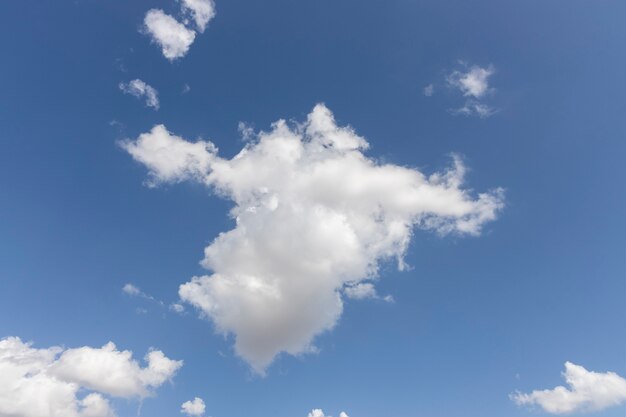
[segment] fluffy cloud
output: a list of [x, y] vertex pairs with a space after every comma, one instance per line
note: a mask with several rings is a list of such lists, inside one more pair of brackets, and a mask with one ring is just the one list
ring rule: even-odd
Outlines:
[[171, 135], [163, 125], [156, 125], [150, 132], [142, 134], [135, 142], [126, 141], [121, 143], [122, 147], [130, 153], [136, 160], [140, 161], [149, 168], [150, 172], [149, 186], [155, 186], [162, 182], [178, 182], [188, 179], [195, 179], [202, 180], [205, 174], [209, 171], [216, 149], [210, 142], [199, 141], [195, 143], [188, 142], [180, 137]]
[[204, 414], [205, 410], [205, 404], [203, 400], [199, 397], [195, 397], [192, 401], [188, 401], [184, 402], [181, 406], [181, 413], [184, 413], [190, 416], [200, 416]]
[[174, 361], [167, 358], [159, 351], [151, 351], [146, 355], [147, 367], [142, 368], [133, 360], [131, 351], [118, 351], [112, 342], [98, 349], [87, 347], [65, 350], [59, 347], [53, 347], [46, 349], [36, 349], [14, 336], [0, 340], [0, 416], [23, 417], [111, 417], [115, 415], [104, 395], [127, 398], [144, 398], [152, 394], [153, 390], [171, 378], [182, 365], [182, 361]]
[[377, 162], [363, 154], [369, 144], [351, 128], [338, 126], [329, 110], [323, 105], [317, 105], [304, 123], [291, 126], [282, 120], [274, 123], [270, 132], [262, 132], [232, 159], [221, 158], [214, 144], [205, 141], [189, 142], [168, 132], [164, 126], [156, 126], [133, 141], [122, 142], [122, 147], [149, 169], [149, 185], [187, 180], [199, 180], [236, 204], [230, 213], [237, 223], [234, 229], [220, 234], [206, 249], [202, 264], [213, 274], [194, 277], [179, 289], [180, 299], [197, 307], [202, 315], [212, 320], [219, 332], [235, 335], [235, 351], [261, 374], [280, 351], [294, 355], [314, 351], [313, 341], [315, 336], [334, 327], [343, 310], [343, 288], [352, 288], [354, 293], [362, 293], [360, 283], [376, 279], [380, 262], [396, 258], [400, 270], [404, 267], [403, 258], [415, 227], [443, 235], [451, 233], [479, 235], [484, 224], [495, 219], [503, 204], [502, 190], [498, 189], [476, 195], [462, 188], [465, 168], [461, 160], [456, 156], [450, 169], [428, 176], [415, 169]]
[[448, 75], [447, 80], [450, 85], [457, 88], [462, 92], [464, 96], [472, 97], [477, 99], [482, 97], [490, 91], [488, 82], [489, 78], [495, 71], [492, 66], [484, 68], [475, 65], [464, 71], [457, 70]]
[[145, 99], [145, 105], [153, 108], [158, 111], [160, 105], [158, 97], [158, 93], [156, 89], [139, 79], [135, 79], [127, 83], [120, 83], [119, 86], [120, 90], [126, 94], [130, 94], [139, 99]]
[[[308, 415], [308, 417], [333, 417], [331, 416], [325, 416], [324, 412], [320, 409], [313, 409]], [[339, 416], [340, 417], [348, 417], [348, 416], [345, 412], [341, 412]]]
[[215, 3], [211, 0], [181, 0], [183, 12], [190, 15], [193, 19], [199, 32], [203, 33], [211, 19], [215, 17]]
[[178, 58], [185, 56], [194, 41], [196, 34], [193, 30], [187, 28], [173, 17], [165, 13], [159, 9], [151, 9], [146, 14], [144, 20], [144, 27], [146, 31], [151, 37], [153, 42], [160, 46], [163, 54], [168, 60], [172, 61]]
[[589, 371], [580, 366], [566, 361], [563, 376], [569, 387], [559, 386], [553, 389], [541, 390], [535, 390], [529, 394], [519, 393], [512, 394], [511, 398], [519, 405], [539, 405], [547, 412], [555, 414], [562, 414], [576, 412], [599, 411], [609, 407], [616, 406], [626, 401], [626, 380], [613, 372], [600, 373]]

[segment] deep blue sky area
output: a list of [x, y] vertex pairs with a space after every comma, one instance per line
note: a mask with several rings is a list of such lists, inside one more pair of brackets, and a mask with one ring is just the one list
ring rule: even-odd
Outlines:
[[[303, 417], [315, 407], [337, 417], [342, 410], [352, 417], [515, 417], [542, 414], [510, 401], [509, 393], [559, 386], [565, 360], [592, 370], [626, 375], [626, 220], [626, 163], [626, 3], [622, 1], [493, 1], [216, 0], [217, 15], [183, 58], [170, 63], [140, 30], [146, 10], [158, 7], [172, 14], [178, 6], [174, 0], [87, 0], [61, 1], [3, 0], [0, 11], [0, 337], [19, 336], [37, 346], [101, 346], [110, 340], [141, 358], [152, 346], [186, 363], [175, 378], [142, 403], [141, 416], [160, 417], [179, 415], [180, 403], [196, 396], [203, 397], [210, 417]], [[416, 229], [405, 260], [412, 268], [400, 273], [392, 263], [382, 266], [377, 289], [396, 300], [347, 300], [338, 326], [316, 339], [319, 354], [279, 357], [263, 378], [255, 375], [232, 351], [232, 338], [216, 334], [211, 323], [190, 308], [181, 316], [148, 300], [123, 294], [122, 286], [129, 281], [166, 305], [177, 300], [178, 285], [206, 271], [199, 265], [205, 246], [235, 223], [227, 214], [233, 204], [197, 184], [183, 183], [152, 188], [145, 186], [146, 170], [117, 145], [119, 140], [133, 138], [159, 124], [186, 138], [212, 140], [228, 158], [245, 146], [237, 127], [240, 120], [261, 131], [280, 118], [301, 121], [320, 101], [326, 104], [341, 125], [349, 124], [370, 142], [369, 157], [431, 173], [449, 166], [451, 153], [461, 154], [469, 169], [466, 187], [479, 192], [503, 186], [506, 206], [478, 237], [445, 236]], [[462, 63], [493, 68], [487, 102], [498, 111], [489, 118], [453, 114], [466, 100], [445, 76], [464, 67]], [[161, 106], [157, 112], [118, 88], [118, 83], [140, 78], [158, 90]], [[138, 402], [112, 400], [120, 417], [135, 416]], [[602, 417], [622, 416], [624, 406], [597, 412]], [[431, 98], [422, 92], [429, 83], [435, 87]]]

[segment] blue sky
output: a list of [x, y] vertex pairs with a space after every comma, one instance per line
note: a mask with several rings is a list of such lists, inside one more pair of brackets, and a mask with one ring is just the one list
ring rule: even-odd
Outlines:
[[[131, 350], [139, 363], [151, 347], [185, 364], [142, 402], [141, 416], [178, 416], [181, 404], [197, 396], [206, 402], [206, 416], [295, 417], [319, 408], [336, 417], [344, 410], [349, 416], [503, 417], [545, 414], [541, 406], [519, 406], [508, 397], [517, 390], [526, 393], [565, 384], [561, 375], [567, 360], [593, 371], [626, 375], [624, 248], [626, 196], [623, 191], [626, 119], [624, 2], [612, 1], [406, 1], [216, 1], [216, 15], [183, 56], [169, 61], [142, 27], [146, 11], [157, 8], [181, 20], [177, 1], [5, 1], [0, 4], [0, 119], [2, 123], [0, 165], [0, 338], [16, 336], [38, 348], [101, 346], [112, 340], [120, 350]], [[211, 141], [228, 160], [247, 144], [238, 130], [239, 122], [265, 133], [278, 118], [303, 122], [317, 103], [325, 103], [340, 127], [349, 125], [371, 145], [362, 153], [373, 160], [430, 174], [448, 169], [452, 154], [459, 154], [468, 170], [463, 187], [471, 197], [502, 186], [504, 207], [473, 236], [415, 229], [403, 260], [412, 267], [399, 272], [394, 261], [381, 261], [375, 290], [395, 300], [343, 298], [343, 309], [334, 328], [314, 337], [317, 354], [280, 354], [260, 377], [234, 349], [234, 335], [216, 334], [212, 317], [205, 318], [188, 302], [181, 316], [167, 307], [179, 300], [179, 287], [195, 276], [211, 274], [199, 264], [215, 237], [236, 227], [228, 213], [235, 203], [196, 181], [159, 181], [157, 188], [145, 185], [152, 169], [118, 144], [131, 143], [158, 124], [187, 141]], [[473, 68], [492, 69], [486, 93], [464, 96], [452, 74], [467, 74]], [[158, 111], [120, 89], [119, 84], [140, 79], [158, 91]], [[136, 416], [140, 400], [106, 395], [119, 416]], [[476, 101], [494, 110], [488, 118], [454, 111]], [[594, 415], [610, 417], [624, 414], [624, 405], [600, 409]], [[122, 289], [128, 282], [155, 299], [125, 294]], [[432, 97], [423, 93], [427, 85], [434, 86]]]

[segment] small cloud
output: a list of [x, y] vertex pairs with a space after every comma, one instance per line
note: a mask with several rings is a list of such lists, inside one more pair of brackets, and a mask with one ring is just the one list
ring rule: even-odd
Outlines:
[[132, 283], [127, 283], [122, 287], [122, 292], [130, 296], [139, 297], [156, 303], [162, 306], [164, 306], [163, 302], [148, 294], [144, 292]]
[[192, 90], [191, 89], [189, 85], [185, 83], [182, 88], [181, 93], [184, 94], [185, 94]]
[[147, 34], [151, 37], [152, 41], [160, 47], [165, 58], [171, 61], [185, 56], [195, 39], [196, 33], [192, 30], [187, 28], [173, 17], [165, 13], [159, 9], [151, 9], [146, 14], [144, 20], [144, 28]]
[[122, 58], [116, 58], [115, 61], [115, 65], [118, 70], [125, 73], [127, 72], [127, 69], [124, 62]]
[[434, 86], [432, 83], [424, 87], [423, 92], [426, 97], [431, 97], [434, 93]]
[[[181, 6], [183, 14], [190, 15], [194, 21], [198, 31], [202, 34], [208, 25], [209, 21], [215, 17], [215, 3], [211, 0], [182, 0]], [[184, 24], [188, 24], [187, 19]]]
[[482, 97], [489, 92], [495, 90], [489, 88], [489, 77], [494, 74], [495, 69], [491, 66], [484, 68], [475, 65], [464, 71], [457, 70], [448, 75], [447, 81], [450, 86], [458, 88], [462, 92], [464, 96], [473, 97], [477, 99]]
[[355, 285], [349, 285], [344, 288], [344, 292], [347, 297], [351, 299], [359, 300], [366, 299], [381, 299], [384, 301], [391, 303], [395, 301], [392, 295], [387, 295], [382, 297], [378, 294], [373, 284], [366, 282], [364, 283], [358, 283]]
[[153, 42], [160, 46], [163, 54], [170, 61], [184, 57], [188, 52], [196, 37], [196, 31], [191, 28], [192, 24], [199, 33], [203, 33], [207, 27], [209, 22], [216, 16], [215, 5], [214, 0], [180, 0], [180, 12], [178, 16], [182, 22], [160, 9], [152, 9], [147, 12], [144, 19], [143, 31], [151, 36]]
[[145, 104], [147, 107], [151, 107], [158, 111], [160, 105], [158, 97], [158, 93], [156, 89], [139, 79], [135, 79], [127, 83], [120, 82], [119, 86], [120, 90], [126, 94], [129, 94], [139, 99], [145, 99]]
[[148, 313], [148, 310], [144, 308], [139, 307], [135, 309], [136, 313], [140, 315], [144, 315]]
[[356, 299], [379, 298], [375, 288], [373, 284], [369, 283], [357, 283], [359, 284], [345, 287], [344, 291], [347, 297], [352, 299]]
[[109, 126], [114, 129], [117, 133], [117, 134], [122, 135], [124, 131], [125, 133], [126, 127], [126, 125], [116, 119], [111, 119], [108, 123]]
[[[308, 417], [333, 417], [331, 416], [326, 416], [323, 411], [324, 410], [318, 409], [313, 409], [308, 415]], [[348, 417], [348, 416], [345, 412], [341, 412], [339, 416], [340, 417]]]
[[171, 303], [169, 307], [170, 310], [178, 314], [182, 314], [186, 311], [185, 310], [184, 306], [178, 303]]
[[122, 290], [125, 294], [133, 296], [137, 296], [142, 294], [142, 292], [134, 285], [130, 283], [128, 283], [123, 286]]
[[559, 386], [553, 389], [536, 390], [528, 394], [516, 392], [509, 396], [517, 405], [538, 405], [545, 411], [552, 414], [562, 414], [580, 412], [600, 411], [626, 402], [626, 380], [613, 372], [602, 373], [589, 371], [583, 367], [566, 361], [563, 376], [569, 387]]
[[447, 85], [460, 91], [463, 96], [467, 98], [462, 107], [450, 109], [449, 112], [454, 115], [475, 116], [485, 119], [495, 114], [499, 110], [481, 101], [489, 95], [492, 95], [496, 90], [489, 85], [489, 79], [496, 72], [492, 65], [485, 67], [474, 65], [470, 67], [466, 63], [460, 62], [464, 69], [451, 72], [446, 78]]
[[454, 115], [473, 116], [477, 116], [484, 119], [490, 117], [496, 113], [497, 113], [497, 109], [475, 100], [469, 100], [463, 105], [465, 106], [455, 109], [451, 109], [450, 112]]
[[184, 402], [181, 406], [181, 413], [187, 414], [189, 416], [200, 416], [204, 414], [205, 410], [205, 404], [203, 400], [196, 396], [193, 400]]
[[253, 127], [244, 122], [240, 121], [238, 124], [238, 130], [241, 136], [244, 141], [248, 141], [254, 138], [254, 131]]

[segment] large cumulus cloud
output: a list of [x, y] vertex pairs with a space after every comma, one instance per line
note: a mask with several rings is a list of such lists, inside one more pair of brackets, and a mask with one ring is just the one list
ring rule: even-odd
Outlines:
[[153, 350], [146, 355], [147, 366], [142, 368], [132, 357], [132, 351], [119, 351], [114, 344], [110, 342], [101, 348], [84, 347], [65, 350], [59, 347], [38, 349], [16, 337], [10, 337], [0, 340], [0, 416], [25, 417], [114, 417], [115, 413], [111, 407], [107, 397], [144, 398], [152, 394], [154, 389], [173, 377], [182, 365], [182, 361], [168, 359], [161, 351]]
[[221, 158], [214, 144], [207, 141], [190, 142], [171, 133], [161, 124], [132, 141], [123, 142], [122, 147], [149, 170], [149, 184], [153, 186], [187, 180], [200, 181], [234, 203], [231, 213], [236, 222], [234, 229], [220, 234], [206, 249], [202, 263], [212, 274], [195, 277], [179, 287], [180, 298], [194, 306], [214, 323], [218, 331], [235, 336], [235, 352], [261, 373], [280, 352], [296, 354], [312, 351], [315, 336], [334, 327], [343, 310], [342, 298], [345, 291], [376, 280], [380, 261], [395, 259], [400, 267], [415, 227], [443, 235], [451, 233], [478, 235], [486, 222], [492, 221], [503, 206], [502, 190], [497, 189], [475, 195], [463, 187], [465, 168], [460, 158], [454, 156], [451, 168], [428, 176], [415, 169], [379, 162], [365, 155], [369, 143], [351, 128], [338, 126], [328, 108], [318, 104], [301, 124], [291, 124], [279, 119], [268, 132], [261, 132], [232, 159]]

